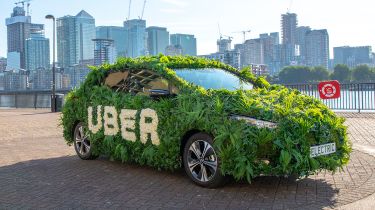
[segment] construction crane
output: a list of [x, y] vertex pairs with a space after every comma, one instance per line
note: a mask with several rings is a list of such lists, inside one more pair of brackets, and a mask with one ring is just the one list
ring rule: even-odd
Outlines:
[[29, 16], [29, 11], [30, 3], [29, 2], [33, 0], [21, 0], [23, 1], [15, 2], [15, 5], [22, 4], [23, 9], [25, 4], [26, 2], [27, 4], [27, 16]]
[[128, 15], [127, 20], [130, 20], [131, 8], [131, 6], [132, 0], [129, 0], [129, 2]]
[[218, 26], [219, 38], [220, 36], [219, 40], [222, 40], [224, 36], [225, 37], [228, 38], [231, 42], [233, 39], [233, 37], [232, 36], [224, 35], [221, 33], [220, 25], [218, 22]]
[[218, 29], [220, 40], [222, 39], [221, 29], [220, 28], [220, 24], [218, 22]]
[[228, 40], [232, 41], [233, 39], [233, 37], [231, 36], [225, 35], [221, 35], [221, 40], [223, 36], [224, 37], [228, 38]]
[[246, 39], [246, 33], [250, 33], [252, 31], [250, 30], [243, 30], [245, 31], [241, 31], [233, 32], [234, 33], [242, 33], [243, 35], [243, 40], [245, 43]]
[[144, 2], [141, 15], [140, 18], [140, 19], [144, 19], [143, 18], [144, 13], [147, 0], [144, 0]]

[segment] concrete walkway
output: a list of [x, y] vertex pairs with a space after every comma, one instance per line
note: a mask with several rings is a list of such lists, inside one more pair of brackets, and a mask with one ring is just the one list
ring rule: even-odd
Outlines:
[[352, 154], [350, 163], [340, 172], [333, 174], [325, 172], [296, 181], [289, 179], [273, 177], [258, 177], [251, 184], [232, 181], [222, 188], [216, 189], [207, 189], [199, 187], [191, 183], [182, 170], [176, 172], [160, 171], [151, 168], [110, 161], [104, 158], [91, 161], [80, 160], [75, 154], [74, 148], [66, 145], [62, 136], [62, 130], [59, 126], [59, 113], [51, 113], [47, 110], [15, 109], [11, 110], [0, 110], [0, 209], [43, 209], [163, 209], [294, 209], [375, 209], [375, 114], [342, 114], [347, 120], [349, 136], [355, 149]]
[[[349, 136], [353, 144], [353, 149], [363, 152], [375, 157], [375, 113], [364, 113], [360, 114], [358, 113], [354, 114], [344, 113], [338, 113], [342, 116], [346, 118], [346, 125], [348, 125], [348, 130]], [[339, 208], [340, 209], [345, 209], [350, 210], [348, 209], [365, 210], [371, 210], [375, 209], [375, 193], [367, 197], [352, 203], [346, 205]], [[373, 171], [375, 168], [372, 168]]]

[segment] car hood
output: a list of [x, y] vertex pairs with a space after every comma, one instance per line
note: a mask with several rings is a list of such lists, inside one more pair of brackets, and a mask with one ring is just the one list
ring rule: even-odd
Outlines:
[[259, 88], [251, 90], [221, 91], [215, 93], [221, 100], [225, 101], [224, 106], [225, 111], [233, 114], [237, 114], [274, 122], [278, 122], [282, 119], [291, 115], [294, 117], [301, 117], [307, 115], [317, 115], [317, 117], [322, 117], [327, 114], [330, 117], [337, 117], [327, 106], [317, 99], [303, 94], [296, 90], [291, 90], [282, 86], [273, 86], [270, 88]]

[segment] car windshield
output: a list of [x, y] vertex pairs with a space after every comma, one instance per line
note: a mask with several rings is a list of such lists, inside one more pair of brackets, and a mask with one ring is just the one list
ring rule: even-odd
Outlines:
[[175, 71], [178, 76], [196, 85], [201, 86], [207, 89], [221, 89], [234, 90], [241, 89], [248, 90], [253, 89], [253, 85], [250, 83], [243, 80], [237, 76], [224, 70], [215, 68], [208, 68], [204, 69], [176, 69]]

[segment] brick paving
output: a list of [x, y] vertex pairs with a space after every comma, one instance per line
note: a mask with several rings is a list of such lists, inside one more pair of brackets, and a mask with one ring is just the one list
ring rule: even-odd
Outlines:
[[[66, 145], [62, 137], [62, 131], [59, 125], [59, 114], [50, 113], [46, 110], [21, 110], [0, 110], [0, 209], [45, 209], [101, 209], [105, 208], [114, 209], [195, 209], [199, 208], [214, 209], [309, 209], [336, 208], [356, 201], [371, 195], [375, 192], [375, 158], [368, 154], [356, 150], [352, 152], [350, 164], [344, 170], [333, 175], [324, 171], [316, 175], [296, 181], [291, 179], [272, 177], [258, 177], [251, 183], [230, 181], [227, 185], [218, 189], [207, 189], [199, 187], [191, 183], [181, 170], [176, 172], [160, 171], [151, 168], [113, 162], [103, 157], [92, 161], [82, 161], [75, 155], [74, 148]], [[346, 116], [351, 140], [356, 144], [375, 145], [375, 115], [361, 114]]]
[[361, 145], [366, 145], [375, 146], [375, 113], [340, 113], [338, 114], [346, 118], [346, 125], [348, 125], [349, 136], [352, 141]]

